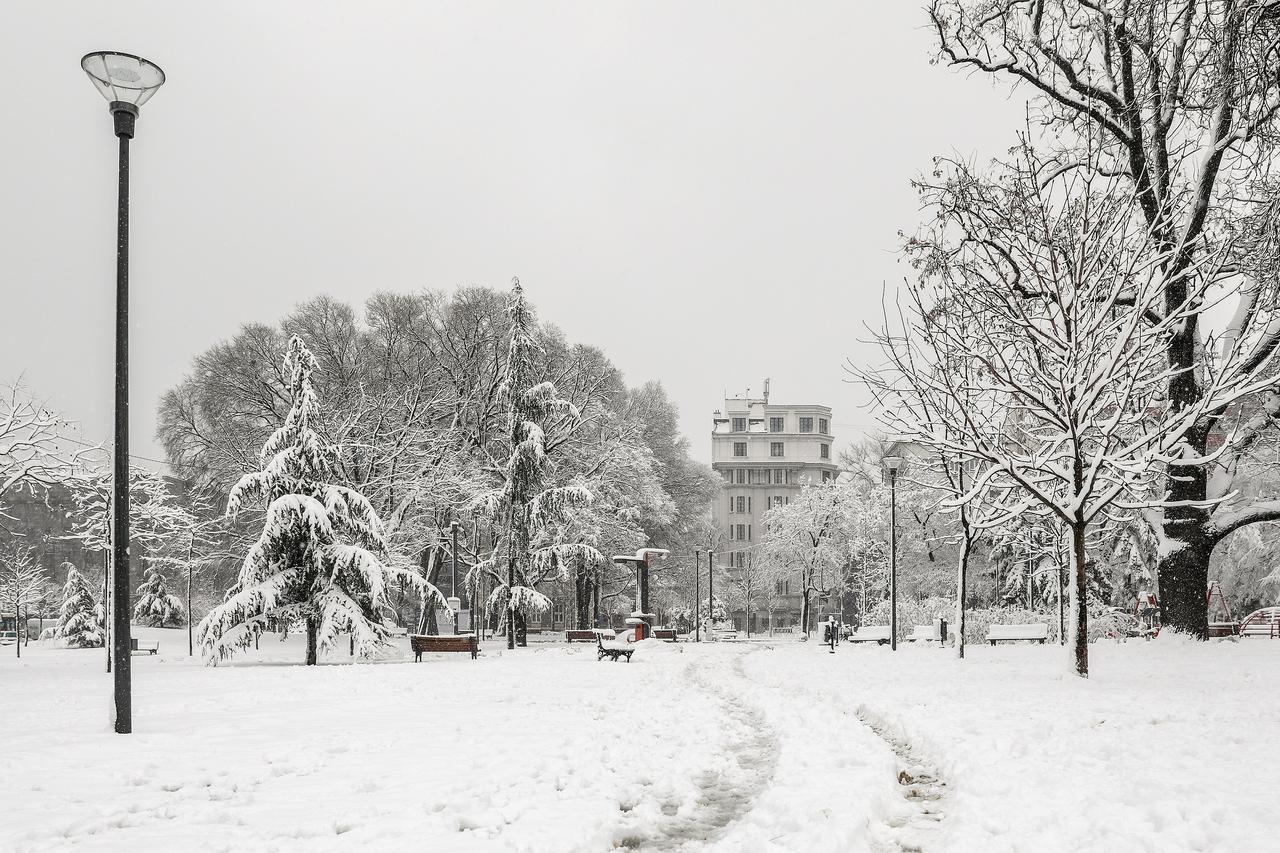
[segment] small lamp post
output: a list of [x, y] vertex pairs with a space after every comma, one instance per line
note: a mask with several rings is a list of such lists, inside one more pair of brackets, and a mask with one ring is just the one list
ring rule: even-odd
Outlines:
[[889, 455], [882, 458], [890, 487], [891, 495], [891, 558], [890, 591], [891, 608], [890, 619], [891, 637], [890, 642], [891, 650], [896, 651], [898, 634], [897, 623], [896, 555], [896, 480], [898, 473], [903, 467], [904, 461], [903, 457], [895, 455]]
[[128, 246], [130, 141], [133, 137], [140, 106], [148, 100], [165, 81], [165, 74], [157, 65], [140, 57], [120, 52], [100, 51], [82, 56], [81, 66], [100, 93], [107, 99], [114, 122], [114, 131], [119, 141], [115, 389], [115, 423], [113, 453], [112, 545], [112, 620], [111, 651], [114, 703], [114, 730], [118, 733], [131, 733], [131, 693], [130, 568], [129, 559], [130, 521], [128, 416]]
[[695, 550], [695, 600], [694, 615], [693, 619], [695, 630], [695, 642], [700, 642], [700, 577], [700, 550]]

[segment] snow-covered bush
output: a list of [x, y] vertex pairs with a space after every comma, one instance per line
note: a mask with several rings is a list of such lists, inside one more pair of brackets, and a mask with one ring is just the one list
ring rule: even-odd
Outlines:
[[388, 609], [387, 590], [399, 582], [417, 590], [428, 589], [434, 598], [444, 599], [416, 574], [383, 561], [386, 552], [382, 523], [365, 497], [358, 491], [326, 481], [333, 472], [337, 449], [324, 443], [313, 425], [319, 421], [319, 406], [311, 380], [316, 359], [296, 335], [289, 342], [283, 370], [290, 379], [291, 407], [283, 424], [269, 437], [260, 454], [262, 470], [243, 476], [230, 493], [226, 515], [233, 516], [251, 501], [266, 505], [264, 531], [245, 557], [238, 579], [222, 603], [212, 608], [198, 626], [199, 642], [211, 663], [248, 645], [275, 620], [301, 620], [307, 633], [306, 664], [316, 664], [319, 651], [335, 647], [340, 633], [352, 633], [356, 654], [370, 658], [385, 644], [386, 632], [381, 617]]
[[104, 644], [103, 613], [88, 582], [74, 566], [64, 564], [67, 570], [67, 576], [63, 592], [63, 601], [57, 626], [53, 631], [53, 636], [61, 639], [66, 646], [72, 648], [89, 648], [100, 647]]
[[185, 610], [180, 599], [169, 592], [163, 575], [154, 565], [147, 568], [144, 575], [144, 581], [137, 590], [139, 597], [133, 612], [133, 620], [145, 626], [162, 628], [175, 627], [183, 623]]
[[[955, 604], [951, 599], [939, 597], [932, 597], [919, 601], [898, 599], [898, 634], [900, 638], [910, 635], [915, 625], [931, 625], [935, 618], [943, 618], [950, 622], [954, 621]], [[888, 625], [890, 621], [890, 602], [885, 599], [868, 608], [861, 621], [861, 625]]]

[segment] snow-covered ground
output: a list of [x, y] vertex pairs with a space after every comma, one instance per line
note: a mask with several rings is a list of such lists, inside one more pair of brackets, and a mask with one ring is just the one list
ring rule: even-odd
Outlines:
[[20, 663], [0, 649], [0, 850], [394, 850], [492, 851], [717, 850], [1149, 851], [1275, 849], [1275, 805], [1280, 794], [1280, 641], [1189, 643], [1174, 639], [1093, 645], [1094, 677], [1086, 683], [1064, 674], [1064, 652], [1053, 646], [974, 647], [963, 663], [934, 648], [841, 647], [836, 654], [789, 639], [753, 644], [642, 644], [631, 663], [597, 663], [593, 647], [545, 640], [513, 653], [489, 642], [478, 662], [459, 654], [350, 666], [345, 655], [315, 669], [301, 667], [297, 637], [212, 669], [187, 658], [184, 632], [136, 629], [143, 638], [160, 637], [162, 655], [134, 658], [135, 735], [115, 736], [106, 725], [110, 685], [101, 650], [26, 649]]

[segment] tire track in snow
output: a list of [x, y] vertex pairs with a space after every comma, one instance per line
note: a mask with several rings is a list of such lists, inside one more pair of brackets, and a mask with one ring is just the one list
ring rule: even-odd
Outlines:
[[863, 723], [892, 749], [898, 760], [897, 779], [903, 796], [910, 808], [905, 814], [892, 818], [887, 825], [887, 831], [873, 832], [874, 850], [878, 853], [921, 853], [938, 848], [941, 838], [941, 823], [943, 819], [947, 785], [939, 777], [936, 770], [909, 742], [890, 733], [886, 725], [860, 706], [856, 715]]
[[[676, 851], [697, 849], [724, 836], [733, 824], [750, 811], [756, 798], [770, 783], [779, 755], [779, 741], [766, 722], [763, 710], [746, 704], [743, 692], [735, 693], [722, 683], [717, 683], [708, 677], [710, 660], [692, 662], [684, 671], [689, 682], [702, 689], [717, 703], [728, 761], [724, 768], [708, 768], [694, 773], [691, 778], [699, 790], [691, 810], [662, 808], [666, 819], [646, 832], [639, 827], [622, 828], [617, 835], [618, 846], [641, 851]], [[733, 676], [745, 680], [741, 655], [735, 655], [731, 667]]]

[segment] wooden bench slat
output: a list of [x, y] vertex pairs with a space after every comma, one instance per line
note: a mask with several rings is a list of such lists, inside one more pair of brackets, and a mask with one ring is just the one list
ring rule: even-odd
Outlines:
[[475, 634], [463, 634], [461, 635], [409, 635], [411, 648], [415, 655], [415, 662], [419, 662], [423, 653], [432, 652], [455, 652], [462, 653], [469, 652], [474, 660], [478, 654], [478, 640]]

